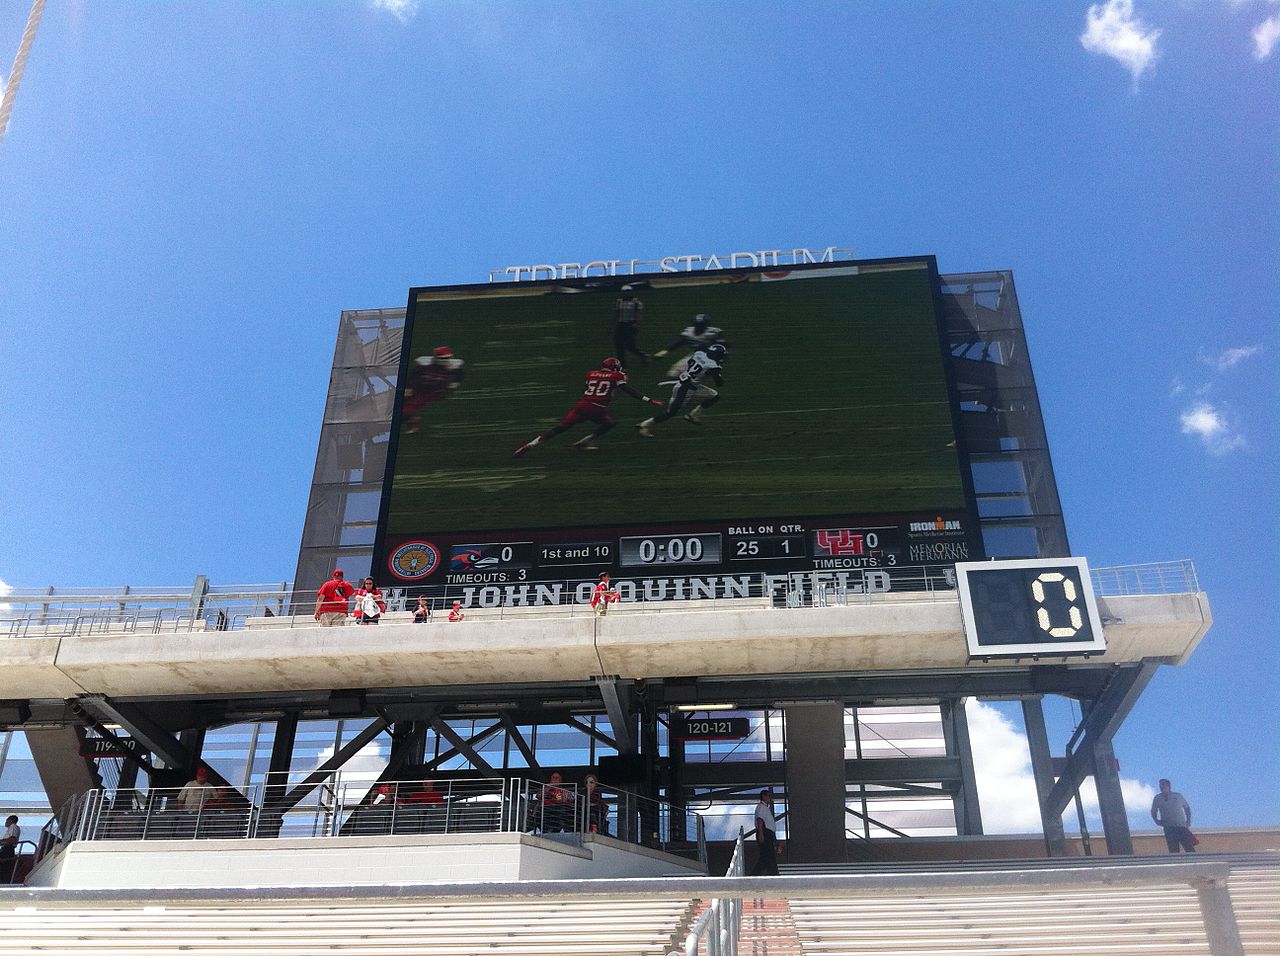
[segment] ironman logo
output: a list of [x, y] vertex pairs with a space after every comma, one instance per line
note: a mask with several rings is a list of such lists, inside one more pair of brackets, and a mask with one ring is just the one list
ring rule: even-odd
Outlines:
[[439, 551], [433, 544], [423, 541], [410, 541], [399, 546], [389, 557], [388, 566], [391, 573], [401, 580], [414, 581], [430, 575], [440, 563]]

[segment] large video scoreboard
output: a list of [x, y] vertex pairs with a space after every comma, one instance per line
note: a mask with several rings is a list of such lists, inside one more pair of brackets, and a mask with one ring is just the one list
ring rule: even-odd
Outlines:
[[848, 582], [874, 570], [890, 577], [905, 568], [948, 566], [982, 556], [940, 316], [938, 274], [932, 257], [769, 268], [425, 288], [411, 290], [373, 568], [380, 582], [412, 588], [582, 582], [608, 570], [623, 592], [653, 599], [739, 593], [747, 576], [827, 572]]

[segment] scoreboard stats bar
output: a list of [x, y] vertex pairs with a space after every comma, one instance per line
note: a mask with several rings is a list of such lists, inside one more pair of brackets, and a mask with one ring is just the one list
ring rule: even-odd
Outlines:
[[621, 527], [592, 529], [589, 534], [535, 529], [493, 540], [471, 537], [458, 542], [444, 535], [399, 541], [390, 552], [388, 569], [396, 581], [429, 585], [504, 585], [593, 578], [604, 570], [616, 577], [637, 579], [829, 572], [834, 580], [876, 570], [892, 581], [900, 569], [909, 569], [918, 578], [920, 567], [948, 567], [971, 556], [969, 518], [962, 514], [904, 515], [889, 524], [881, 514], [874, 521], [794, 519], [775, 523], [693, 523], [672, 531]]

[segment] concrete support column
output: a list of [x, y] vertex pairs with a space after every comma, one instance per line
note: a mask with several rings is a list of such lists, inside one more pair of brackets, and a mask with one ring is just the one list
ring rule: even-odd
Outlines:
[[1065, 835], [1060, 813], [1047, 812], [1044, 801], [1052, 790], [1055, 781], [1041, 698], [1025, 698], [1021, 701], [1030, 756], [1037, 793], [1047, 854], [1052, 857], [1066, 855]]
[[80, 757], [80, 735], [84, 732], [75, 726], [52, 729], [26, 731], [27, 742], [46, 794], [55, 813], [71, 798], [87, 791], [101, 787], [102, 783], [91, 761]]
[[1094, 777], [1099, 803], [1099, 807], [1109, 855], [1133, 855], [1134, 850], [1126, 813], [1112, 741], [1108, 738], [1093, 744]]
[[845, 862], [845, 750], [844, 707], [839, 703], [788, 704], [784, 709], [786, 728], [787, 861], [800, 863], [821, 862]]

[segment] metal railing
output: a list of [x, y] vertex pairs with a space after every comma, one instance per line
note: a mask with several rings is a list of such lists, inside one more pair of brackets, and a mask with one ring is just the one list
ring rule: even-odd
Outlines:
[[[194, 599], [190, 590], [159, 588], [113, 592], [78, 589], [11, 590], [0, 598], [0, 638], [33, 636], [72, 637], [104, 633], [164, 634], [198, 631], [215, 632], [253, 628], [315, 626], [315, 603], [292, 603], [288, 585], [247, 585], [210, 589]], [[746, 574], [717, 575], [686, 581], [652, 576], [614, 581], [620, 600], [608, 610], [613, 614], [688, 612], [728, 607], [809, 608], [874, 604], [889, 601], [955, 601], [955, 574], [952, 566], [918, 566], [842, 572], [806, 572], [788, 575]], [[533, 584], [451, 585], [420, 589], [431, 611], [431, 622], [445, 623], [454, 600], [460, 602], [467, 620], [501, 620], [539, 616], [589, 616], [595, 613], [589, 603], [595, 582], [567, 579]], [[1094, 591], [1101, 597], [1199, 592], [1201, 588], [1192, 560], [1091, 569]], [[389, 587], [383, 593], [388, 608], [381, 626], [413, 622], [406, 589]]]
[[1194, 564], [1189, 558], [1178, 561], [1091, 569], [1095, 593], [1100, 596], [1117, 596], [1192, 593], [1198, 593], [1200, 589], [1197, 572]]
[[[742, 898], [737, 896], [713, 898], [704, 911], [694, 923], [686, 937], [683, 952], [673, 950], [668, 956], [698, 956], [700, 951], [706, 956], [737, 956], [743, 904]], [[740, 829], [731, 858], [725, 874], [725, 878], [737, 878], [745, 875], [745, 835]]]
[[[0, 856], [0, 884], [14, 884], [18, 882], [18, 877], [28, 872], [34, 864], [39, 848], [35, 842], [27, 840], [18, 840], [13, 846], [14, 856]], [[30, 848], [30, 852], [24, 852], [24, 848]]]
[[294, 774], [252, 785], [244, 792], [228, 787], [92, 790], [68, 802], [46, 828], [56, 841], [318, 838], [381, 835], [524, 832], [580, 840], [587, 834], [597, 834], [706, 862], [706, 839], [700, 814], [622, 790], [597, 788], [590, 794], [576, 783], [549, 784], [526, 778], [449, 778], [377, 783], [367, 779], [344, 780], [336, 772], [317, 785], [302, 785], [307, 792], [294, 799], [304, 778]]

